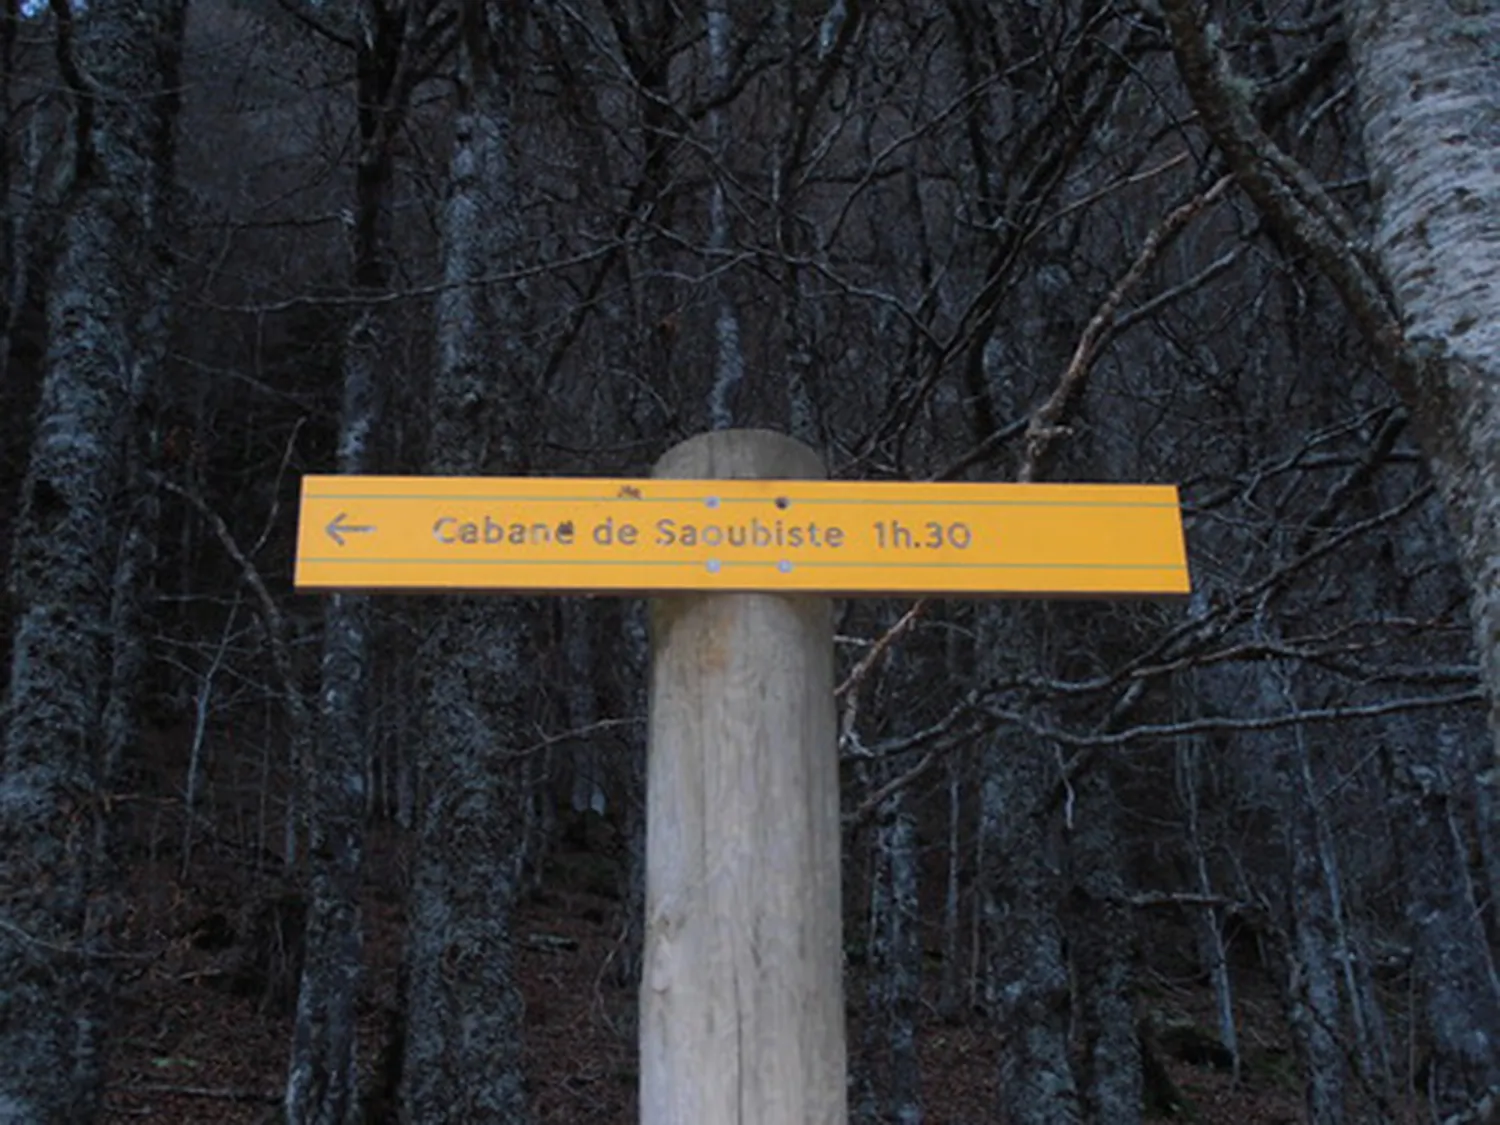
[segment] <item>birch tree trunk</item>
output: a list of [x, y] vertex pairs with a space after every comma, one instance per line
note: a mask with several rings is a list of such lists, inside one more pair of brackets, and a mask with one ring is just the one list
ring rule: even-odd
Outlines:
[[[417, 1124], [488, 1122], [518, 1125], [528, 1119], [521, 1060], [521, 1002], [514, 981], [510, 918], [520, 879], [518, 810], [523, 806], [514, 751], [527, 704], [522, 609], [514, 598], [452, 597], [433, 602], [420, 661], [424, 707], [421, 760], [423, 794], [407, 956], [410, 982], [401, 1119]], [[511, 407], [503, 377], [522, 362], [508, 344], [516, 336], [517, 300], [512, 287], [479, 280], [512, 264], [518, 252], [517, 207], [510, 152], [511, 75], [504, 54], [521, 29], [506, 22], [509, 6], [466, 0], [461, 9], [459, 97], [443, 232], [445, 286], [437, 301], [438, 359], [432, 401], [429, 472], [458, 475], [514, 470], [519, 420], [503, 413]]]
[[[1489, 791], [1479, 805], [1494, 810], [1500, 749], [1500, 4], [1492, 0], [1350, 0], [1346, 8], [1376, 220], [1375, 250], [1394, 296], [1406, 342], [1424, 358], [1421, 381], [1404, 392], [1442, 495], [1470, 588], [1477, 652], [1489, 694], [1493, 763], [1478, 782]], [[1500, 995], [1463, 866], [1463, 852], [1452, 826], [1450, 762], [1438, 764], [1443, 777], [1409, 784], [1406, 797], [1410, 829], [1423, 835], [1428, 849], [1413, 854], [1431, 869], [1414, 871], [1412, 912], [1439, 1067], [1433, 1101], [1446, 1112], [1497, 1093]]]
[[[1470, 590], [1476, 649], [1489, 699], [1493, 752], [1500, 761], [1500, 282], [1500, 58], [1495, 49], [1500, 21], [1498, 0], [1351, 0], [1345, 5], [1375, 216], [1375, 245], [1368, 249], [1353, 218], [1327, 195], [1315, 177], [1265, 135], [1226, 58], [1206, 33], [1208, 23], [1195, 0], [1160, 0], [1179, 68], [1205, 127], [1227, 159], [1242, 187], [1285, 242], [1307, 254], [1334, 286], [1409, 411], [1439, 491]], [[1491, 769], [1489, 785], [1500, 785], [1500, 769]]]
[[[1263, 132], [1193, 0], [1160, 0], [1180, 70], [1205, 127], [1225, 155], [1240, 184], [1279, 235], [1310, 258], [1331, 281], [1409, 411], [1440, 495], [1470, 591], [1476, 650], [1490, 705], [1491, 762], [1500, 761], [1500, 283], [1500, 52], [1500, 5], [1494, 0], [1350, 0], [1345, 6], [1375, 218], [1374, 248], [1367, 248], [1353, 219], [1328, 196], [1316, 179]], [[1467, 1014], [1492, 1045], [1500, 1036], [1487, 1000]], [[1479, 807], [1500, 808], [1493, 794], [1500, 772], [1492, 767], [1479, 777], [1493, 791]], [[1476, 1071], [1468, 1080], [1488, 1081]]]
[[50, 293], [46, 371], [9, 578], [16, 618], [0, 791], [0, 1010], [0, 1120], [21, 1125], [89, 1121], [98, 1109], [103, 1075], [101, 1038], [110, 989], [106, 896], [96, 898], [103, 837], [101, 687], [109, 682], [113, 566], [121, 542], [114, 503], [126, 463], [132, 389], [150, 379], [144, 367], [161, 359], [153, 340], [164, 310], [155, 245], [169, 193], [184, 21], [183, 0], [97, 0], [85, 11], [55, 10], [60, 62], [73, 102], [73, 131], [79, 159], [65, 201]]
[[1490, 695], [1491, 732], [1500, 757], [1500, 49], [1500, 4], [1493, 0], [1350, 0], [1345, 9], [1355, 68], [1366, 155], [1377, 216], [1375, 250], [1395, 298], [1406, 343], [1425, 359], [1420, 382], [1403, 390], [1441, 490], [1473, 596], [1471, 606], [1477, 649]]

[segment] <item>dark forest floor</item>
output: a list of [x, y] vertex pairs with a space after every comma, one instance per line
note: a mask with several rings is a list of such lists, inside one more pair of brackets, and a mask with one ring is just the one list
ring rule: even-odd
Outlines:
[[[278, 884], [203, 846], [186, 881], [179, 878], [179, 860], [140, 858], [128, 872], [130, 952], [141, 955], [125, 973], [113, 1030], [106, 1122], [265, 1124], [280, 1120], [276, 1108], [290, 1041], [292, 961], [277, 948], [275, 919], [292, 945], [299, 920], [296, 897], [278, 893]], [[516, 958], [526, 1005], [526, 1053], [536, 1121], [577, 1125], [621, 1125], [635, 1121], [636, 1070], [629, 1022], [635, 994], [614, 977], [618, 903], [609, 894], [613, 864], [607, 858], [576, 849], [557, 856], [542, 890], [525, 901], [515, 920]], [[1168, 1067], [1186, 1102], [1175, 1119], [1210, 1125], [1291, 1125], [1304, 1119], [1289, 1045], [1273, 997], [1258, 998], [1250, 982], [1241, 1008], [1245, 1074], [1239, 1084], [1211, 1068], [1168, 1059]], [[927, 1121], [935, 1125], [998, 1123], [993, 1032], [980, 1017], [954, 1024], [929, 1011], [920, 1035]], [[367, 1078], [378, 1085], [379, 1051], [392, 1030], [402, 923], [400, 863], [393, 850], [373, 847], [365, 906], [368, 974], [360, 1013]], [[1152, 968], [1142, 1000], [1211, 1027], [1208, 991]], [[860, 997], [858, 981], [850, 983], [851, 1002]], [[395, 1120], [378, 1110], [370, 1120]]]

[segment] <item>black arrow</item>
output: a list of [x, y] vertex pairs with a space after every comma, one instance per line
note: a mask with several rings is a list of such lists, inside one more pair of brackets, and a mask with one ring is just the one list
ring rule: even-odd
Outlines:
[[342, 523], [347, 517], [347, 513], [341, 512], [334, 517], [326, 527], [327, 534], [341, 547], [345, 545], [344, 534], [363, 534], [375, 532], [376, 528], [368, 525], [354, 525]]

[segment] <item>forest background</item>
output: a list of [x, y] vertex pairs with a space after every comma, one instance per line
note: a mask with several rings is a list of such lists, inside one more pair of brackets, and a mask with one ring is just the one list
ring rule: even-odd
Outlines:
[[[1492, 1121], [1500, 1098], [1496, 750], [1500, 641], [1500, 12], [1493, 0], [555, 0], [7, 1], [0, 27], [0, 541], [8, 576], [0, 633], [7, 657], [0, 805], [0, 1121], [235, 1120], [267, 1095], [290, 1122], [633, 1121], [633, 1021], [641, 942], [646, 619], [637, 600], [298, 596], [289, 585], [298, 479], [315, 472], [640, 476], [674, 443], [706, 429], [765, 425], [813, 445], [835, 479], [1161, 481], [1181, 484], [1195, 592], [1183, 603], [851, 600], [837, 603], [852, 1117], [861, 1122], [1131, 1123], [1149, 1112], [1318, 1122]], [[1213, 1105], [1183, 1068], [1217, 1072]]]

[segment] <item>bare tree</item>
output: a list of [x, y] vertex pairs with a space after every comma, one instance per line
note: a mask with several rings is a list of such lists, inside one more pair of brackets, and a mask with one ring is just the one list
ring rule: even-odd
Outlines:
[[[1491, 479], [1500, 437], [1500, 402], [1488, 373], [1497, 353], [1492, 275], [1500, 248], [1486, 202], [1494, 181], [1495, 140], [1477, 124], [1495, 112], [1494, 60], [1485, 47], [1495, 14], [1484, 4], [1473, 10], [1426, 3], [1350, 4], [1347, 13], [1361, 93], [1361, 113], [1378, 219], [1375, 248], [1351, 215], [1330, 197], [1313, 175], [1266, 135], [1232, 73], [1196, 0], [1167, 0], [1162, 4], [1180, 71], [1210, 133], [1247, 193], [1281, 236], [1302, 249], [1333, 283], [1378, 361], [1409, 408], [1445, 504], [1470, 585], [1478, 648], [1492, 699], [1500, 698], [1500, 606], [1496, 602], [1500, 494]], [[1426, 76], [1413, 99], [1406, 75]], [[1419, 113], [1396, 109], [1410, 99], [1423, 102]], [[1500, 716], [1491, 726], [1500, 740]]]
[[[1490, 281], [1500, 267], [1500, 242], [1494, 202], [1500, 141], [1484, 123], [1500, 115], [1500, 64], [1492, 49], [1497, 18], [1493, 6], [1404, 2], [1381, 4], [1352, 0], [1346, 7], [1375, 215], [1374, 242], [1350, 213], [1333, 200], [1314, 175], [1265, 133], [1195, 0], [1164, 0], [1162, 6], [1180, 71], [1211, 137], [1266, 220], [1329, 278], [1364, 335], [1364, 341], [1408, 408], [1444, 504], [1470, 590], [1475, 642], [1488, 693], [1495, 753], [1500, 758], [1500, 488], [1493, 471], [1500, 458], [1500, 381], [1495, 376], [1500, 348], [1500, 293]], [[1492, 1042], [1500, 1035], [1491, 973], [1462, 998], [1444, 994], [1445, 1019], [1458, 1019]], [[1454, 1067], [1469, 1098], [1488, 1097], [1494, 1073], [1468, 1062]]]
[[[920, 1078], [935, 1049], [927, 1000], [987, 1047], [999, 1114], [1018, 1121], [1135, 1120], [1144, 1068], [1136, 1035], [1163, 1056], [1171, 1001], [1137, 989], [1131, 958], [1196, 957], [1215, 994], [1209, 1060], [1255, 1083], [1263, 1049], [1254, 977], [1275, 979], [1319, 1121], [1393, 1119], [1404, 1079], [1448, 1117], [1484, 1110], [1493, 1072], [1491, 961], [1500, 840], [1464, 579], [1417, 438], [1473, 464], [1436, 482], [1470, 526], [1468, 588], [1493, 586], [1482, 466], [1495, 450], [1439, 415], [1487, 425], [1484, 292], [1483, 128], [1449, 109], [1490, 106], [1488, 55], [1465, 55], [1494, 19], [1483, 3], [1116, 4], [1101, 0], [772, 0], [268, 2], [193, 8], [175, 218], [106, 269], [79, 250], [72, 171], [70, 112], [126, 114], [99, 82], [67, 84], [89, 10], [10, 2], [0, 50], [8, 91], [7, 323], [13, 330], [0, 422], [0, 552], [17, 539], [18, 646], [6, 746], [84, 733], [92, 774], [75, 854], [97, 854], [93, 794], [114, 806], [117, 842], [185, 841], [170, 868], [191, 905], [242, 843], [258, 850], [242, 892], [312, 915], [285, 1099], [293, 1120], [518, 1118], [604, 1093], [521, 1085], [522, 1037], [563, 1008], [520, 1011], [513, 918], [551, 909], [555, 877], [553, 800], [601, 812], [629, 843], [589, 872], [630, 868], [628, 892], [576, 919], [622, 936], [589, 1001], [613, 1033], [638, 975], [643, 884], [640, 666], [648, 650], [640, 604], [460, 597], [411, 603], [290, 599], [284, 581], [299, 471], [636, 475], [671, 441], [705, 425], [784, 424], [820, 449], [837, 478], [1180, 481], [1196, 593], [1186, 602], [1036, 608], [851, 599], [839, 608], [852, 900], [871, 904], [868, 959], [852, 958], [868, 1116], [911, 1121], [942, 1115], [950, 1092]], [[98, 306], [140, 378], [108, 399], [117, 450], [78, 468], [110, 467], [93, 524], [41, 541], [53, 492], [31, 485], [24, 524], [8, 525], [39, 360], [42, 268], [61, 250], [57, 276], [95, 280], [51, 308], [52, 372], [79, 360], [80, 316]], [[384, 1000], [387, 911], [361, 919], [360, 897], [409, 890], [401, 996], [374, 1097], [359, 1092], [368, 1004]], [[60, 604], [72, 684], [96, 684], [88, 706], [34, 681], [41, 625]], [[63, 929], [39, 927], [0, 964], [103, 970]], [[2, 854], [9, 927], [46, 914], [23, 849]], [[19, 971], [0, 1013], [98, 1012]], [[32, 806], [27, 748], [4, 823], [66, 826], [62, 797]], [[36, 448], [76, 433], [74, 400], [47, 391]], [[271, 662], [243, 641], [243, 581], [271, 638]], [[1399, 155], [1432, 129], [1454, 141], [1443, 168]], [[42, 573], [84, 542], [99, 564], [84, 582]], [[183, 279], [184, 328], [168, 340], [165, 256]], [[1385, 1021], [1408, 1019], [1422, 1073], [1387, 1049]], [[258, 853], [284, 807], [287, 864]], [[125, 931], [150, 955], [178, 919]], [[1424, 11], [1447, 38], [1415, 44], [1407, 20]], [[1410, 968], [1411, 1005], [1371, 979]], [[156, 515], [144, 479], [188, 500]], [[944, 979], [922, 972], [924, 939], [943, 948]]]

